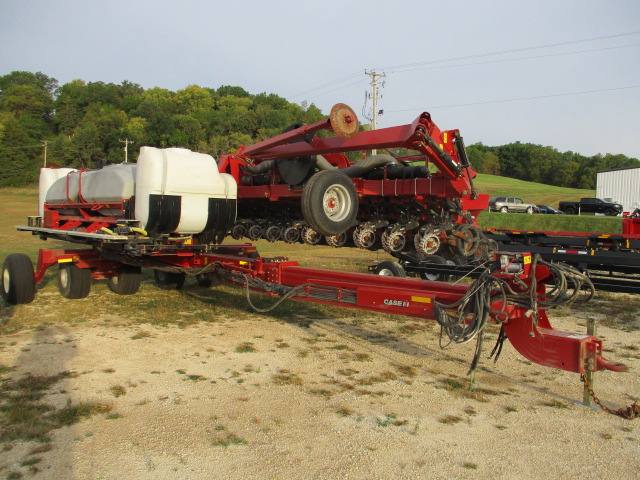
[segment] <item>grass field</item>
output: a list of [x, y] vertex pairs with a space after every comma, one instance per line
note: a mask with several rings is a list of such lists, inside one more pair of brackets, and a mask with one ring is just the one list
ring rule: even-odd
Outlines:
[[583, 197], [595, 197], [595, 191], [586, 189], [577, 189], [554, 186], [493, 175], [485, 174], [478, 174], [475, 181], [478, 189], [480, 193], [485, 193], [491, 196], [514, 196], [522, 198], [527, 202], [551, 206], [557, 208], [559, 201], [571, 201], [578, 200]]

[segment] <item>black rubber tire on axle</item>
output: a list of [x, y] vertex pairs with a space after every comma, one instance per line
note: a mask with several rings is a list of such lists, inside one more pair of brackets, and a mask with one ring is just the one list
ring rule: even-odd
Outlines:
[[164, 290], [177, 290], [181, 289], [184, 285], [186, 277], [185, 274], [181, 273], [168, 272], [160, 270], [154, 269], [154, 276], [155, 282], [158, 287]]
[[374, 274], [379, 275], [385, 276], [402, 277], [406, 277], [406, 272], [404, 268], [397, 262], [390, 260], [385, 261], [381, 262], [376, 266], [374, 270]]
[[9, 255], [4, 261], [2, 269], [2, 296], [5, 301], [11, 305], [26, 304], [33, 301], [36, 293], [34, 271], [32, 261], [26, 254], [15, 253]]
[[80, 268], [73, 264], [61, 264], [58, 271], [58, 288], [60, 293], [64, 298], [71, 299], [80, 299], [85, 298], [89, 295], [91, 287], [91, 270], [88, 268]]
[[[319, 172], [312, 176], [303, 189], [301, 201], [302, 213], [307, 224], [314, 230], [322, 235], [329, 236], [339, 235], [354, 225], [358, 210], [358, 196], [352, 180], [346, 175], [338, 170], [328, 170]], [[331, 204], [327, 203], [331, 199]]]
[[198, 285], [203, 288], [209, 288], [220, 283], [219, 279], [215, 273], [211, 272], [196, 274], [195, 277]]
[[141, 284], [142, 278], [141, 268], [137, 266], [127, 265], [122, 265], [117, 275], [108, 279], [108, 283], [107, 284], [110, 290], [115, 293], [121, 295], [131, 295], [138, 292]]

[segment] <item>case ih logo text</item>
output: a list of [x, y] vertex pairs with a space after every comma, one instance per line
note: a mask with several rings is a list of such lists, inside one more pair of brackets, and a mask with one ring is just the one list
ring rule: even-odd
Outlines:
[[410, 302], [408, 301], [399, 300], [391, 299], [384, 299], [384, 304], [386, 305], [393, 306], [404, 307], [408, 308], [410, 306]]

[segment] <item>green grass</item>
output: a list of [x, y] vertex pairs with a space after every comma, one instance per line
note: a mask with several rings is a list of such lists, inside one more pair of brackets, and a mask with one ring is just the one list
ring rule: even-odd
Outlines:
[[74, 404], [70, 403], [63, 407], [56, 408], [42, 401], [47, 392], [59, 382], [72, 376], [68, 371], [52, 376], [39, 376], [27, 375], [17, 380], [3, 379], [0, 389], [0, 442], [9, 442], [18, 440], [36, 441], [47, 444], [50, 440], [50, 431], [76, 423], [82, 419], [100, 413], [108, 413], [112, 407], [107, 404], [92, 402], [81, 402]]
[[583, 197], [595, 197], [595, 190], [585, 189], [578, 189], [554, 186], [493, 175], [485, 174], [478, 174], [474, 181], [479, 192], [493, 196], [515, 196], [529, 202], [557, 207], [559, 201], [567, 200], [568, 201], [578, 200]]

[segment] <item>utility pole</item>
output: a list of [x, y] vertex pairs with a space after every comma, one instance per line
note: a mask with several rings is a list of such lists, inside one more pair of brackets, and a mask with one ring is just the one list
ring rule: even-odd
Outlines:
[[47, 161], [47, 146], [50, 141], [44, 140], [42, 140], [41, 143], [43, 144], [44, 148], [44, 166], [46, 169]]
[[132, 140], [127, 139], [123, 140], [118, 140], [122, 143], [124, 143], [125, 160], [124, 163], [127, 163], [128, 161], [128, 144], [132, 144], [135, 142]]
[[[379, 78], [385, 78], [387, 74], [381, 73], [383, 74], [378, 73], [374, 70], [370, 71], [365, 70], [365, 74], [371, 77], [372, 93], [371, 97], [372, 99], [373, 114], [372, 119], [372, 130], [375, 130], [377, 127], [377, 117], [382, 111], [379, 112], [377, 107], [378, 95], [378, 82], [377, 84]], [[372, 149], [372, 155], [376, 154], [378, 150]]]

